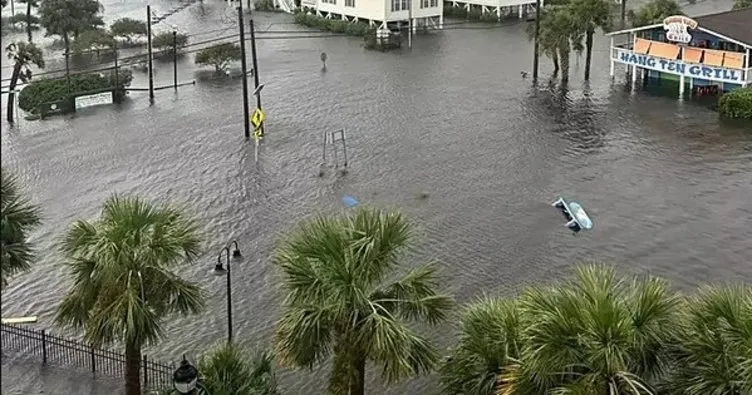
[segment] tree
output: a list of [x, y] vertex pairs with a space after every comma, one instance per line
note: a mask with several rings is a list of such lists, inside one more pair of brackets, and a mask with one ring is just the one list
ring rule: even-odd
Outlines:
[[163, 335], [162, 319], [170, 313], [195, 314], [203, 307], [203, 294], [197, 285], [183, 279], [172, 271], [177, 264], [197, 258], [202, 239], [195, 223], [183, 210], [166, 205], [157, 206], [138, 198], [114, 196], [105, 201], [99, 218], [92, 222], [80, 220], [74, 223], [63, 239], [61, 249], [65, 257], [65, 266], [74, 283], [60, 304], [56, 320], [59, 324], [84, 330], [84, 338], [94, 346], [108, 345], [118, 342], [125, 345], [125, 395], [141, 395], [140, 373], [142, 347], [157, 342]]
[[84, 52], [90, 50], [98, 50], [108, 48], [114, 48], [116, 43], [113, 35], [108, 30], [98, 28], [96, 29], [86, 30], [79, 35], [72, 43], [72, 48], [74, 52]]
[[65, 45], [66, 53], [70, 53], [70, 39], [72, 35], [76, 39], [82, 32], [96, 28], [105, 25], [100, 14], [103, 10], [102, 5], [96, 0], [43, 0], [39, 10], [41, 24], [46, 30], [46, 36], [55, 35], [60, 36]]
[[38, 17], [34, 15], [22, 14], [23, 13], [18, 13], [7, 18], [7, 23], [15, 27], [20, 26], [27, 31], [27, 36], [30, 42], [31, 41], [32, 35], [32, 31], [38, 29], [40, 21]]
[[735, 0], [732, 10], [734, 10], [752, 7], [752, 0]]
[[195, 58], [195, 64], [202, 66], [214, 66], [216, 72], [220, 72], [224, 71], [230, 62], [242, 59], [242, 55], [240, 47], [238, 44], [230, 43], [222, 43], [204, 49], [198, 52]]
[[19, 42], [12, 43], [6, 47], [6, 56], [12, 61], [14, 65], [9, 84], [8, 91], [7, 120], [10, 125], [15, 121], [13, 115], [15, 104], [15, 90], [20, 79], [24, 83], [29, 81], [32, 77], [31, 65], [35, 65], [40, 68], [44, 68], [45, 64], [42, 51], [32, 43]]
[[8, 279], [12, 276], [29, 270], [34, 257], [32, 245], [28, 240], [29, 234], [40, 222], [40, 211], [19, 193], [17, 179], [4, 170], [0, 170], [1, 183], [0, 188], [0, 252], [0, 289], [5, 289]]
[[429, 265], [418, 266], [392, 281], [402, 255], [411, 242], [410, 226], [401, 214], [361, 208], [352, 215], [337, 217], [320, 216], [303, 224], [277, 251], [275, 263], [281, 271], [283, 289], [286, 293], [282, 315], [277, 325], [275, 339], [279, 357], [283, 364], [301, 367], [312, 367], [333, 353], [333, 367], [329, 383], [329, 394], [363, 395], [367, 360], [383, 365], [382, 375], [387, 382], [429, 371], [437, 364], [438, 356], [429, 341], [412, 330], [405, 321], [421, 320], [431, 325], [442, 321], [453, 304], [451, 298], [437, 293], [436, 269]]
[[40, 20], [36, 16], [32, 15], [32, 8], [36, 8], [40, 5], [38, 0], [18, 0], [22, 3], [26, 3], [27, 7], [25, 18], [25, 23], [28, 37], [28, 41], [31, 42], [32, 40], [32, 30], [38, 26]]
[[177, 46], [177, 49], [181, 49], [185, 47], [188, 43], [189, 38], [186, 34], [178, 33], [175, 35], [170, 31], [157, 34], [152, 38], [152, 46], [157, 52], [172, 53], [173, 47]]
[[135, 38], [147, 35], [147, 26], [145, 21], [138, 20], [130, 18], [121, 18], [116, 20], [111, 24], [110, 29], [113, 35], [117, 37], [122, 37], [130, 44]]
[[278, 395], [273, 356], [268, 353], [261, 353], [251, 360], [234, 344], [229, 343], [219, 347], [201, 358], [198, 368], [202, 376], [202, 383], [211, 395]]
[[533, 287], [524, 292], [520, 298], [520, 307], [522, 312], [524, 345], [519, 363], [511, 365], [500, 377], [500, 390], [502, 394], [528, 395], [550, 393], [652, 395], [650, 382], [656, 382], [668, 365], [675, 324], [675, 312], [680, 305], [678, 297], [669, 291], [665, 281], [651, 277], [629, 281], [617, 277], [612, 269], [592, 265], [578, 267], [575, 280], [549, 288]]
[[493, 394], [497, 386], [497, 378], [505, 368], [519, 358], [522, 346], [521, 337], [522, 326], [519, 307], [516, 301], [495, 299], [484, 299], [475, 302], [466, 308], [462, 315], [459, 343], [440, 369], [443, 393], [450, 395], [486, 395]]
[[[566, 7], [547, 7], [541, 12], [541, 16], [539, 38], [539, 48], [540, 54], [545, 55], [550, 58], [554, 64], [554, 75], [561, 69], [561, 77], [562, 83], [566, 83], [569, 78], [569, 64], [570, 54], [574, 48], [578, 53], [581, 49], [582, 34], [580, 29], [578, 29], [570, 12]], [[534, 29], [528, 29], [529, 39], [534, 40]]]
[[674, 0], [652, 0], [640, 7], [636, 14], [630, 11], [630, 16], [633, 22], [633, 26], [636, 27], [644, 26], [661, 23], [666, 18], [670, 16], [683, 14], [680, 5]]
[[573, 0], [569, 7], [578, 28], [585, 35], [585, 48], [586, 52], [584, 80], [590, 80], [590, 73], [592, 57], [593, 39], [596, 29], [608, 29], [610, 25], [611, 12], [610, 5], [607, 0]]
[[670, 382], [671, 393], [686, 395], [727, 394], [752, 394], [752, 286], [748, 285], [730, 285], [714, 288], [705, 288], [696, 296], [689, 298], [684, 306], [679, 337], [677, 359], [674, 368], [676, 373]]

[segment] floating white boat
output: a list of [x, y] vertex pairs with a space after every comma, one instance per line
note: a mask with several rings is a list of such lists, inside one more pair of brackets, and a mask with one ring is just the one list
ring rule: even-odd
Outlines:
[[559, 197], [552, 205], [560, 210], [568, 222], [566, 225], [569, 229], [576, 233], [582, 230], [589, 230], [593, 228], [593, 222], [589, 217], [580, 203], [573, 200], [567, 201], [563, 197]]

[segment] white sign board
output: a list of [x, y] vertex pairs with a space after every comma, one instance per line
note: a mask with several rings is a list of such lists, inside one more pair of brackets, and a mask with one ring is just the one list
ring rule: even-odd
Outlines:
[[113, 103], [113, 95], [111, 91], [90, 95], [80, 96], [75, 98], [75, 108], [76, 110], [84, 108], [89, 107], [100, 105], [111, 104]]
[[719, 67], [713, 67], [701, 64], [686, 63], [680, 60], [671, 60], [648, 55], [638, 54], [631, 51], [619, 50], [617, 57], [613, 60], [624, 64], [633, 65], [641, 68], [699, 79], [726, 83], [741, 84], [744, 82], [744, 75], [742, 70]]
[[671, 16], [666, 18], [663, 21], [664, 30], [666, 30], [666, 39], [669, 41], [675, 42], [683, 44], [687, 44], [692, 40], [692, 36], [689, 34], [688, 29], [697, 29], [698, 23], [692, 19], [684, 16]]

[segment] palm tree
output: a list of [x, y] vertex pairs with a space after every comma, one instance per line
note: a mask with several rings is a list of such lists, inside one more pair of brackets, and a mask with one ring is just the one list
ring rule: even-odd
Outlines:
[[58, 308], [57, 323], [84, 330], [84, 338], [94, 346], [110, 345], [116, 342], [124, 344], [126, 358], [125, 375], [127, 395], [141, 395], [140, 374], [141, 350], [143, 346], [155, 343], [163, 336], [162, 319], [170, 313], [195, 314], [203, 307], [202, 293], [197, 285], [181, 278], [171, 270], [178, 264], [197, 257], [202, 239], [195, 223], [184, 211], [170, 206], [156, 206], [138, 198], [114, 196], [105, 201], [99, 218], [92, 222], [82, 220], [75, 222], [64, 237], [61, 249], [66, 259], [65, 265], [74, 282]]
[[39, 18], [32, 14], [32, 8], [36, 8], [39, 7], [39, 0], [18, 0], [22, 3], [26, 3], [27, 7], [25, 18], [25, 23], [29, 42], [32, 42], [32, 31], [36, 26], [37, 28], [40, 21]]
[[523, 319], [524, 346], [519, 363], [503, 373], [500, 394], [528, 395], [548, 393], [653, 395], [650, 385], [661, 377], [669, 361], [668, 353], [674, 321], [674, 315], [679, 299], [669, 291], [666, 282], [655, 278], [637, 279], [626, 281], [617, 277], [612, 269], [592, 265], [578, 267], [576, 280], [547, 289], [532, 287], [521, 296], [520, 303]]
[[694, 395], [718, 394], [739, 395], [752, 393], [752, 287], [748, 284], [703, 289], [698, 296], [690, 298], [685, 304], [678, 345], [677, 361], [674, 368], [676, 374], [669, 383], [673, 394]]
[[683, 14], [681, 7], [675, 0], [653, 0], [640, 7], [637, 13], [630, 11], [630, 17], [633, 22], [633, 26], [637, 27], [661, 23], [666, 18], [670, 16]]
[[199, 371], [202, 377], [202, 384], [211, 395], [279, 395], [274, 370], [274, 357], [268, 353], [261, 353], [251, 360], [235, 345], [231, 343], [226, 343], [202, 357], [199, 363]]
[[1, 183], [0, 188], [0, 239], [1, 252], [0, 269], [0, 289], [4, 289], [9, 278], [14, 275], [29, 270], [34, 257], [32, 245], [28, 240], [29, 234], [40, 222], [40, 216], [39, 209], [20, 195], [17, 185], [17, 180], [5, 171], [0, 170]]
[[[556, 75], [561, 68], [561, 77], [562, 83], [566, 83], [569, 78], [569, 61], [572, 50], [581, 51], [582, 34], [578, 29], [570, 12], [566, 7], [556, 6], [551, 6], [543, 9], [541, 16], [539, 38], [539, 49], [541, 53], [552, 59], [554, 66], [554, 75]], [[534, 30], [528, 30], [530, 39], [534, 39]]]
[[30, 66], [35, 65], [40, 68], [44, 68], [45, 64], [42, 51], [32, 43], [19, 42], [9, 44], [6, 48], [6, 54], [9, 60], [13, 61], [14, 65], [8, 89], [9, 90], [7, 106], [7, 120], [10, 125], [14, 122], [13, 114], [15, 106], [15, 92], [19, 79], [24, 83], [31, 79], [32, 73]]
[[594, 34], [597, 28], [608, 29], [610, 25], [611, 11], [610, 4], [605, 0], [574, 0], [570, 5], [572, 15], [579, 29], [584, 33], [586, 54], [584, 79], [589, 81], [592, 57], [593, 41]]
[[450, 395], [488, 395], [493, 393], [498, 384], [497, 378], [505, 368], [513, 364], [520, 356], [520, 351], [522, 347], [520, 334], [522, 330], [520, 312], [516, 301], [493, 299], [484, 299], [475, 302], [466, 308], [462, 315], [459, 343], [440, 370], [443, 393]]
[[275, 340], [282, 364], [303, 367], [312, 367], [333, 353], [333, 367], [329, 383], [329, 392], [333, 394], [363, 395], [367, 360], [383, 365], [383, 377], [388, 382], [432, 370], [438, 361], [437, 352], [427, 339], [419, 335], [405, 323], [409, 320], [419, 320], [432, 325], [442, 321], [453, 303], [451, 298], [437, 293], [436, 269], [428, 264], [416, 267], [394, 280], [400, 259], [412, 240], [410, 226], [402, 214], [360, 208], [352, 216], [330, 217], [320, 216], [302, 225], [278, 250], [275, 263], [281, 271], [283, 288], [286, 293], [282, 316], [278, 323]]

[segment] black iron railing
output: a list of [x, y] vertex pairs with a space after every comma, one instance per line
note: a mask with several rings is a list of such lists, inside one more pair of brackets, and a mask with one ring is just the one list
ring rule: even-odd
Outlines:
[[[84, 343], [52, 335], [43, 330], [35, 330], [7, 324], [0, 324], [0, 339], [3, 352], [12, 351], [21, 353], [25, 356], [31, 356], [41, 358], [43, 363], [69, 365], [88, 369], [92, 372], [114, 377], [124, 378], [126, 358], [124, 354], [89, 346]], [[167, 364], [147, 359], [144, 354], [141, 364], [142, 386], [145, 390], [159, 390], [171, 387], [172, 381], [172, 375], [175, 369], [174, 364]]]

